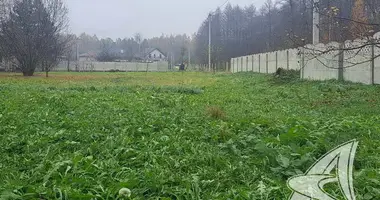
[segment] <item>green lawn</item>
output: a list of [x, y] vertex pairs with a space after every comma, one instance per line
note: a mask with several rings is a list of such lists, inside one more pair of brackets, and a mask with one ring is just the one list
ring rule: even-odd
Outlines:
[[[42, 75], [26, 78], [17, 75], [0, 74], [0, 199], [119, 199], [118, 190], [125, 187], [132, 191], [132, 199], [286, 199], [291, 192], [286, 185], [287, 178], [306, 171], [317, 159], [336, 146], [353, 139], [358, 139], [359, 145], [355, 159], [354, 184], [357, 199], [380, 199], [380, 87], [345, 83], [296, 81], [291, 83], [280, 83], [273, 81], [271, 76], [247, 73], [235, 74], [211, 74], [192, 72], [176, 73], [51, 73], [49, 79]], [[327, 191], [341, 198], [340, 188], [331, 184]]]

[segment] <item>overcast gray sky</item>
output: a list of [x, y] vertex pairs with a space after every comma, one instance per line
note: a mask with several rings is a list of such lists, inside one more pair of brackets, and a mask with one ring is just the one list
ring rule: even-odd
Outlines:
[[[133, 36], [137, 32], [142, 33], [143, 37], [147, 38], [164, 34], [192, 33], [196, 32], [202, 22], [207, 16], [208, 13], [225, 2], [225, 0], [66, 0], [69, 10], [70, 24], [70, 28], [73, 33], [78, 34], [85, 32], [89, 34], [96, 34], [99, 38], [110, 37], [114, 39], [118, 37], [124, 38]], [[238, 4], [242, 6], [253, 4], [258, 7], [262, 5], [263, 0], [230, 0], [231, 5]]]

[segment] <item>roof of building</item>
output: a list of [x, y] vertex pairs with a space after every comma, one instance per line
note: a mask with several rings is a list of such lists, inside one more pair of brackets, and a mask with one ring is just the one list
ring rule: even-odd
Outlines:
[[135, 56], [134, 57], [143, 59], [147, 57], [149, 54], [155, 50], [156, 50], [163, 54], [164, 55], [165, 55], [160, 49], [156, 48], [145, 48], [142, 52], [135, 54]]
[[84, 53], [79, 55], [79, 57], [96, 57], [96, 53], [90, 52], [86, 53]]

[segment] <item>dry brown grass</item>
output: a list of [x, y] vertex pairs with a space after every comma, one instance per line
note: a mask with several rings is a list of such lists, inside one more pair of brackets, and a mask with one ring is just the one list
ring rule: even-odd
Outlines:
[[210, 117], [214, 119], [216, 119], [221, 120], [226, 118], [226, 114], [225, 113], [220, 107], [216, 106], [208, 106], [206, 109], [206, 114]]

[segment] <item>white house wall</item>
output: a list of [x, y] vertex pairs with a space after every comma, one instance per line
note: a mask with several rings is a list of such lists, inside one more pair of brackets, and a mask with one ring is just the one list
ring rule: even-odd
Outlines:
[[[157, 58], [155, 59], [165, 59], [165, 55], [164, 55], [159, 51], [156, 49], [154, 50], [150, 53], [152, 59]], [[156, 55], [156, 57], [153, 56]], [[161, 54], [161, 58], [160, 57]]]

